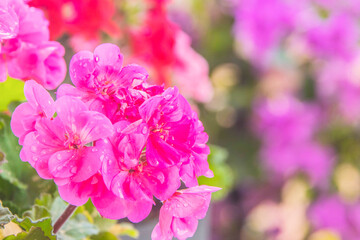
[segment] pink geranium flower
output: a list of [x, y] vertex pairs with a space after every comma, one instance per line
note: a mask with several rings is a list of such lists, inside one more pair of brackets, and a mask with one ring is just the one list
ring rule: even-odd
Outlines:
[[152, 204], [153, 202], [153, 195], [160, 200], [164, 200], [170, 197], [180, 186], [179, 170], [176, 166], [167, 168], [156, 168], [148, 164], [144, 152], [144, 148], [148, 135], [148, 129], [146, 124], [139, 121], [130, 124], [124, 120], [113, 125], [117, 132], [110, 140], [114, 148], [114, 158], [107, 158], [104, 162], [102, 171], [105, 183], [109, 189], [111, 189], [115, 195], [126, 199], [135, 201], [140, 200], [145, 200]]
[[99, 139], [113, 135], [113, 128], [111, 122], [103, 115], [97, 112], [88, 111], [87, 107], [80, 100], [70, 97], [62, 97], [55, 102], [57, 117], [53, 119], [42, 119], [36, 123], [35, 127], [36, 131], [27, 134], [24, 141], [24, 146], [21, 153], [21, 157], [23, 161], [28, 161], [38, 172], [41, 177], [46, 178], [54, 179], [58, 185], [63, 185], [71, 181], [76, 182], [80, 182], [86, 180], [96, 173], [101, 168], [101, 160], [104, 155], [104, 150], [94, 146], [85, 146]]
[[15, 136], [19, 137], [19, 143], [23, 144], [26, 135], [31, 132], [35, 130], [35, 125], [38, 119], [45, 118], [52, 118], [55, 112], [54, 102], [49, 93], [40, 85], [34, 81], [30, 80], [25, 83], [24, 91], [27, 102], [20, 104], [15, 110], [12, 115], [11, 126], [13, 132]]
[[152, 97], [143, 103], [140, 107], [140, 116], [145, 120], [149, 127], [150, 131], [146, 154], [149, 164], [156, 166], [170, 166], [180, 164], [183, 156], [191, 143], [195, 139], [190, 139], [192, 127], [192, 123], [191, 119], [192, 113], [190, 106], [183, 96], [180, 95], [176, 87], [167, 89], [163, 94]]
[[177, 191], [172, 197], [165, 201], [160, 211], [159, 222], [155, 227], [152, 233], [152, 240], [170, 240], [174, 237], [182, 240], [193, 236], [197, 228], [198, 220], [204, 218], [209, 206], [211, 198], [211, 193], [220, 190], [219, 188], [206, 186], [199, 186]]
[[[114, 117], [115, 114], [121, 114], [126, 108], [131, 106], [134, 99], [137, 99], [135, 88], [142, 85], [146, 79], [148, 75], [145, 69], [137, 65], [129, 65], [122, 67], [123, 57], [118, 47], [112, 44], [102, 44], [95, 49], [93, 53], [86, 51], [82, 51], [74, 55], [70, 63], [70, 76], [75, 87], [64, 83], [58, 90], [57, 95], [59, 97], [66, 95], [72, 95], [80, 98], [89, 105], [89, 109], [101, 112], [110, 118]], [[127, 104], [122, 104], [127, 101]]]

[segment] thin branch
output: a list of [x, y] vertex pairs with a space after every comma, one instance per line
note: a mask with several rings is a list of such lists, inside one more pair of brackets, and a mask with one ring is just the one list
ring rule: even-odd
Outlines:
[[63, 225], [72, 214], [75, 210], [78, 207], [70, 204], [68, 206], [63, 213], [54, 224], [53, 233], [56, 234]]

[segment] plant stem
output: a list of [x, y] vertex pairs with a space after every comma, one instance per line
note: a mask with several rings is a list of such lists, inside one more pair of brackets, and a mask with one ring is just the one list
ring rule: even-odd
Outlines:
[[69, 204], [65, 210], [62, 214], [57, 220], [54, 225], [53, 229], [53, 233], [56, 234], [62, 226], [72, 214], [75, 210], [78, 207], [70, 204]]

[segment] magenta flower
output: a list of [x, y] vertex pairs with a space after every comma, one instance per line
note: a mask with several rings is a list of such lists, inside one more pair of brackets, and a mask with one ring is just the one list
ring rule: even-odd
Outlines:
[[115, 124], [114, 127], [117, 133], [110, 140], [114, 148], [114, 157], [105, 159], [103, 166], [102, 173], [104, 177], [104, 181], [108, 188], [112, 190], [114, 194], [122, 198], [133, 201], [142, 200], [148, 201], [151, 205], [153, 202], [153, 195], [160, 200], [164, 200], [170, 197], [180, 186], [179, 169], [175, 166], [167, 168], [156, 168], [148, 164], [143, 150], [148, 136], [148, 130], [147, 125], [138, 121], [131, 124], [127, 122], [123, 121]]
[[112, 219], [119, 219], [127, 217], [131, 222], [139, 222], [148, 216], [152, 208], [152, 204], [148, 204], [148, 202], [140, 200], [136, 201], [126, 200], [115, 195], [109, 190], [108, 190], [103, 181], [103, 177], [99, 173], [86, 180], [81, 182], [70, 182], [64, 185], [58, 187], [61, 198], [73, 205], [80, 206], [85, 204], [90, 197], [94, 205], [99, 212], [101, 216]]
[[53, 119], [41, 119], [35, 126], [36, 131], [30, 133], [25, 137], [24, 146], [21, 153], [22, 160], [27, 161], [34, 167], [43, 178], [53, 178], [58, 185], [63, 185], [71, 181], [78, 182], [86, 180], [96, 173], [100, 169], [104, 151], [95, 146], [85, 146], [88, 144], [105, 137], [111, 136], [113, 132], [113, 128], [111, 122], [103, 115], [97, 112], [88, 111], [87, 107], [80, 100], [70, 97], [62, 97], [55, 102], [57, 117]]
[[102, 44], [97, 47], [93, 53], [86, 51], [81, 51], [74, 56], [70, 63], [70, 76], [76, 88], [66, 84], [62, 85], [59, 89], [57, 95], [59, 97], [66, 95], [70, 95], [78, 97], [88, 104], [90, 110], [102, 112], [110, 118], [116, 114], [119, 102], [130, 101], [135, 97], [131, 94], [136, 86], [141, 85], [148, 76], [145, 69], [137, 65], [128, 65], [122, 68], [123, 56], [118, 47], [112, 44]]
[[181, 239], [185, 239], [193, 236], [197, 228], [198, 220], [204, 218], [209, 206], [211, 197], [211, 193], [220, 190], [219, 188], [206, 186], [198, 186], [195, 187], [177, 191], [172, 197], [165, 201], [160, 211], [159, 222], [155, 227], [152, 233], [152, 240], [170, 240], [174, 237]]
[[193, 111], [193, 125], [194, 129], [191, 133], [194, 135], [190, 139], [196, 139], [188, 152], [189, 156], [186, 160], [184, 160], [180, 168], [180, 175], [182, 180], [187, 187], [193, 187], [198, 185], [197, 177], [204, 176], [210, 178], [214, 176], [212, 171], [209, 169], [209, 165], [207, 161], [207, 156], [209, 155], [210, 151], [209, 147], [207, 146], [208, 136], [206, 132], [204, 132], [204, 128], [202, 122], [198, 120], [197, 114]]
[[[5, 31], [12, 30], [12, 33], [8, 33], [7, 39], [0, 42], [1, 46], [0, 51], [0, 81], [5, 81], [8, 73], [10, 77], [26, 80], [33, 79], [48, 89], [54, 89], [64, 80], [66, 73], [66, 65], [63, 58], [65, 51], [63, 47], [58, 43], [49, 41], [49, 37], [48, 22], [45, 18], [41, 10], [29, 6], [22, 0], [7, 0], [0, 5], [0, 32]], [[2, 12], [5, 12], [7, 17], [14, 19], [13, 25], [7, 27], [7, 23], [2, 17]], [[7, 21], [9, 18], [3, 18]]]
[[184, 97], [180, 95], [176, 87], [167, 89], [163, 94], [150, 98], [141, 105], [139, 110], [141, 117], [145, 120], [148, 125], [150, 130], [149, 139], [147, 144], [146, 157], [150, 165], [157, 166], [170, 166], [180, 164], [190, 145], [194, 142], [194, 138], [190, 139], [193, 126], [192, 118], [192, 110]]
[[55, 112], [54, 102], [49, 93], [42, 87], [34, 81], [30, 80], [25, 83], [24, 92], [25, 96], [28, 101], [19, 105], [15, 110], [12, 115], [11, 126], [13, 132], [15, 136], [19, 137], [19, 143], [23, 144], [26, 135], [31, 132], [35, 130], [35, 125], [38, 119], [45, 118], [52, 118]]

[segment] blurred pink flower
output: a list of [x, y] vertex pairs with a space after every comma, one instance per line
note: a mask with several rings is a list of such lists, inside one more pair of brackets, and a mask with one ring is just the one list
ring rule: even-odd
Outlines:
[[133, 61], [140, 61], [147, 65], [153, 71], [150, 71], [150, 80], [158, 85], [163, 84], [167, 87], [173, 86], [177, 86], [182, 94], [186, 97], [201, 102], [206, 102], [210, 101], [213, 95], [213, 90], [209, 76], [209, 66], [205, 59], [191, 47], [191, 38], [184, 32], [173, 22], [168, 18], [166, 10], [166, 1], [154, 1], [153, 5], [148, 11], [142, 29], [131, 31], [131, 43], [132, 47]]
[[94, 47], [101, 42], [101, 35], [103, 31], [113, 38], [118, 38], [121, 33], [120, 29], [114, 19], [119, 17], [116, 14], [115, 0], [31, 0], [29, 4], [32, 6], [40, 8], [44, 10], [50, 23], [49, 27], [51, 39], [55, 40], [60, 37], [65, 33], [70, 35], [71, 46], [76, 50], [93, 50]]
[[18, 33], [19, 29], [19, 19], [14, 9], [10, 7], [8, 3], [11, 0], [3, 0], [0, 4], [0, 42], [1, 44], [1, 40], [15, 37]]
[[4, 11], [17, 17], [17, 21], [13, 23], [17, 26], [12, 26], [14, 33], [11, 38], [2, 41], [0, 52], [0, 59], [2, 67], [0, 69], [0, 81], [5, 81], [8, 73], [10, 77], [26, 80], [33, 79], [48, 89], [54, 89], [64, 80], [66, 73], [66, 65], [63, 58], [65, 51], [63, 47], [58, 43], [49, 41], [48, 21], [45, 19], [41, 10], [28, 6], [27, 3], [21, 0], [8, 0], [0, 6], [0, 12]]
[[213, 96], [213, 88], [209, 76], [209, 67], [207, 61], [199, 54], [195, 50], [191, 48], [191, 40], [189, 36], [183, 31], [179, 30], [176, 34], [175, 45], [174, 50], [176, 57], [176, 62], [173, 67], [174, 71], [173, 75], [174, 81], [174, 85], [178, 87], [180, 91], [185, 97], [193, 99], [200, 102], [207, 102], [211, 100]]

